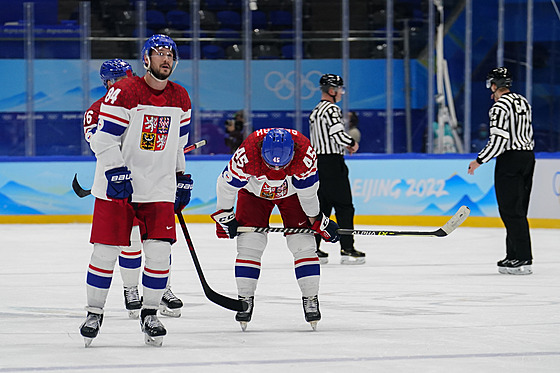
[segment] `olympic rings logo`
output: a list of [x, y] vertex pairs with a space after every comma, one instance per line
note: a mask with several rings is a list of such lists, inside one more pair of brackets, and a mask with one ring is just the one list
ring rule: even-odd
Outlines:
[[[267, 89], [275, 93], [276, 97], [282, 100], [288, 100], [294, 96], [296, 87], [295, 80], [295, 71], [290, 71], [285, 77], [280, 71], [271, 71], [265, 76], [264, 83]], [[301, 99], [306, 100], [312, 98], [316, 92], [320, 90], [318, 82], [322, 75], [321, 72], [315, 70], [309, 72], [301, 77]]]
[[560, 196], [560, 172], [556, 172], [553, 177], [552, 182], [553, 193], [557, 196]]

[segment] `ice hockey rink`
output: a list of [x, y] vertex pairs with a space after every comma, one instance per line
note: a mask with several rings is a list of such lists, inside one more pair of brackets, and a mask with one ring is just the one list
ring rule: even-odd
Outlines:
[[[294, 276], [292, 258], [281, 234], [269, 234], [269, 244], [264, 254], [253, 319], [243, 333], [232, 312], [208, 301], [203, 292], [179, 225], [177, 230], [179, 241], [173, 246], [172, 289], [185, 303], [180, 318], [160, 317], [169, 332], [160, 348], [145, 345], [138, 321], [129, 319], [123, 305], [122, 282], [117, 268], [107, 303], [104, 322], [98, 337], [87, 349], [77, 329], [85, 317], [85, 275], [92, 249], [88, 242], [90, 225], [86, 224], [46, 224], [42, 225], [0, 225], [0, 372], [334, 372], [560, 372], [560, 229], [532, 229], [534, 274], [527, 276], [499, 275], [494, 262], [504, 257], [504, 229], [460, 227], [447, 237], [390, 237], [356, 236], [356, 248], [367, 252], [367, 263], [360, 266], [339, 265], [338, 243], [322, 246], [330, 253], [329, 264], [323, 265], [319, 298], [322, 317], [315, 332], [304, 320], [300, 292]], [[236, 251], [234, 240], [217, 240], [212, 224], [189, 224], [187, 215], [187, 223], [201, 264], [208, 282], [215, 291], [236, 298], [233, 265]], [[431, 230], [438, 227], [382, 227], [397, 229]], [[381, 229], [359, 225], [359, 229]]]

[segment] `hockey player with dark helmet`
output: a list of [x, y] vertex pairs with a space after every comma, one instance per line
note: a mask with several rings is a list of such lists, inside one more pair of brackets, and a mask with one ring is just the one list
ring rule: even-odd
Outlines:
[[275, 128], [270, 130], [264, 138], [261, 153], [264, 161], [271, 169], [280, 169], [288, 165], [292, 161], [294, 153], [294, 142], [291, 135], [287, 130], [279, 128]]
[[[329, 95], [333, 99], [336, 104], [340, 99], [336, 100], [337, 92], [340, 91], [344, 95], [344, 84], [343, 79], [339, 76], [335, 74], [325, 74], [321, 76], [319, 83], [321, 91]], [[330, 92], [331, 88], [335, 90], [335, 94], [333, 96]]]
[[496, 88], [500, 88], [504, 87], [509, 88], [512, 84], [512, 75], [506, 67], [500, 67], [492, 69], [487, 75], [486, 82], [486, 88], [490, 89], [493, 83], [496, 85]]
[[[179, 58], [178, 50], [176, 44], [171, 37], [163, 34], [155, 34], [146, 41], [141, 52], [143, 64], [148, 73], [158, 81], [162, 82], [168, 79], [172, 72], [174, 71], [178, 64]], [[154, 71], [151, 59], [155, 54], [151, 53], [152, 49], [161, 58], [172, 57], [173, 62], [171, 66], [169, 66], [169, 73], [167, 74], [160, 71]], [[167, 48], [168, 52], [164, 52]]]

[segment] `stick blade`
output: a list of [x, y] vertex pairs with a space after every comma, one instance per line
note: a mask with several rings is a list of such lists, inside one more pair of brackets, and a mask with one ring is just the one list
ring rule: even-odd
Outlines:
[[77, 178], [77, 173], [76, 173], [72, 182], [72, 187], [75, 193], [81, 198], [83, 198], [91, 194], [91, 190], [84, 190], [79, 184]]
[[222, 307], [230, 310], [239, 312], [243, 312], [247, 310], [249, 306], [247, 302], [241, 300], [230, 298], [218, 293], [207, 287], [202, 290], [204, 290], [205, 294], [209, 300], [218, 305]]
[[466, 220], [470, 213], [470, 209], [466, 206], [461, 206], [459, 209], [444, 226], [439, 229], [443, 232], [439, 232], [438, 236], [444, 236], [448, 235], [452, 232]]

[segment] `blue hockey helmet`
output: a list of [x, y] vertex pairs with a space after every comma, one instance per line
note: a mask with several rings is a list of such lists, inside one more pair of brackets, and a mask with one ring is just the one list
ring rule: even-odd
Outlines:
[[274, 128], [269, 130], [269, 131], [264, 138], [262, 146], [262, 156], [264, 161], [269, 165], [275, 167], [284, 167], [292, 160], [294, 153], [294, 142], [290, 133], [286, 129]]
[[143, 62], [145, 67], [148, 68], [145, 62], [144, 57], [149, 57], [150, 53], [152, 49], [156, 50], [162, 47], [170, 49], [173, 54], [173, 60], [178, 62], [179, 58], [178, 50], [176, 44], [171, 37], [163, 34], [155, 34], [148, 39], [145, 43], [142, 49], [141, 54]]
[[100, 77], [105, 87], [108, 88], [108, 82], [110, 81], [115, 84], [116, 79], [121, 77], [128, 76], [133, 76], [133, 71], [131, 65], [127, 62], [121, 59], [113, 59], [105, 61], [101, 66], [100, 69]]

